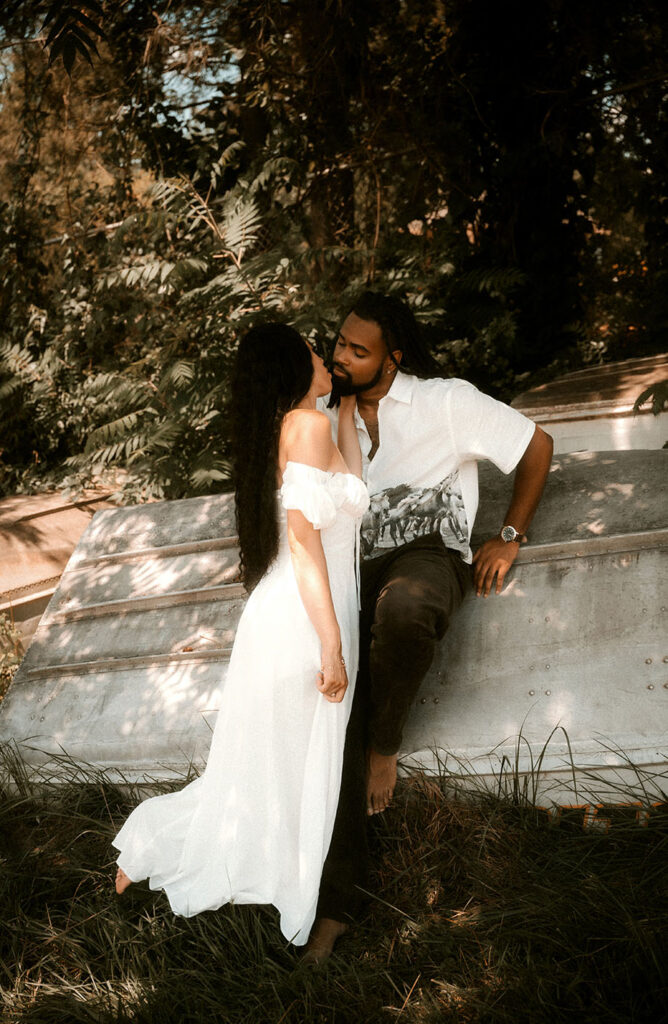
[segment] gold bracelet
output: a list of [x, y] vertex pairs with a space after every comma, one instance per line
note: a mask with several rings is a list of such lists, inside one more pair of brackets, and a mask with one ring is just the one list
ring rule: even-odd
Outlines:
[[[344, 668], [345, 666], [345, 660], [342, 656], [340, 660], [340, 666], [341, 664]], [[321, 666], [321, 672], [324, 672], [325, 670], [325, 666]]]

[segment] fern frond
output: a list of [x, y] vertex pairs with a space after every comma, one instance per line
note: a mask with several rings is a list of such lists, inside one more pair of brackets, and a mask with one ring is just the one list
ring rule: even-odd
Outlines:
[[33, 357], [29, 350], [18, 343], [13, 344], [5, 342], [0, 345], [0, 370], [3, 370], [9, 374], [29, 378], [36, 372], [38, 363]]
[[286, 178], [290, 177], [294, 172], [302, 173], [300, 166], [294, 159], [286, 157], [274, 157], [265, 162], [261, 170], [250, 185], [250, 193], [253, 194], [270, 183], [276, 176], [281, 174]]
[[14, 375], [0, 385], [0, 401], [4, 402], [6, 400], [10, 398], [26, 384], [19, 376]]
[[[103, 465], [107, 465], [121, 460], [125, 451], [125, 443], [117, 443], [109, 446], [104, 446], [88, 453], [89, 457], [86, 462], [98, 463]], [[75, 460], [71, 459], [66, 461], [73, 465]], [[81, 464], [85, 460], [82, 455]]]
[[146, 404], [154, 399], [154, 391], [147, 381], [112, 372], [105, 372], [88, 378], [84, 384], [84, 391], [99, 403], [110, 402], [115, 409], [122, 409], [136, 411], [139, 407], [144, 411], [150, 411]]
[[165, 419], [157, 425], [147, 439], [147, 447], [150, 452], [161, 451], [171, 453], [176, 443], [180, 439], [182, 432], [182, 427], [171, 419]]
[[172, 275], [172, 281], [176, 284], [183, 284], [195, 278], [199, 279], [208, 270], [209, 266], [208, 262], [205, 258], [192, 256], [185, 258], [176, 262], [173, 266]]
[[189, 480], [196, 490], [202, 490], [208, 485], [214, 482], [218, 482], [229, 481], [231, 475], [227, 471], [216, 468], [200, 468], [192, 471], [189, 476]]
[[510, 292], [527, 282], [527, 275], [517, 267], [505, 267], [503, 268], [487, 268], [480, 270], [471, 270], [461, 275], [459, 279], [460, 285], [464, 288], [480, 292], [485, 292], [491, 295], [498, 295]]
[[161, 386], [165, 386], [171, 384], [178, 388], [183, 387], [194, 380], [195, 374], [195, 368], [193, 363], [185, 360], [180, 360], [167, 367], [161, 378]]
[[110, 442], [125, 438], [128, 433], [136, 428], [140, 421], [140, 413], [133, 412], [122, 416], [93, 430], [89, 435], [86, 442], [85, 452], [89, 453], [101, 445], [109, 445]]
[[221, 228], [222, 235], [226, 249], [233, 252], [238, 258], [244, 249], [248, 248], [255, 242], [257, 233], [262, 221], [262, 216], [254, 200], [241, 199], [236, 202], [232, 208], [227, 211]]
[[218, 159], [212, 166], [210, 176], [212, 184], [215, 185], [225, 169], [235, 165], [238, 161], [238, 157], [245, 147], [246, 143], [242, 140], [237, 140], [226, 147]]

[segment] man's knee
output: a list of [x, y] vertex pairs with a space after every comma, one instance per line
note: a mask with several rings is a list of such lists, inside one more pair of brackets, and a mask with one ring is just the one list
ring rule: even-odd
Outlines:
[[377, 600], [372, 631], [375, 640], [403, 642], [440, 639], [446, 630], [448, 619], [447, 610], [437, 591], [421, 582], [411, 579], [395, 579], [383, 589]]

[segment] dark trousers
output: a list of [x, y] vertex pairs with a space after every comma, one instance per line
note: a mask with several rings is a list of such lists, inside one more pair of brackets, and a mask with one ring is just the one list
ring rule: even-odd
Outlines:
[[360, 890], [367, 887], [366, 794], [366, 751], [370, 747], [378, 753], [388, 755], [396, 753], [401, 745], [403, 727], [421, 682], [431, 664], [437, 643], [445, 634], [452, 614], [458, 608], [471, 584], [471, 570], [458, 553], [444, 547], [438, 534], [422, 537], [361, 564], [360, 665], [346, 738], [340, 798], [331, 843], [323, 870], [317, 915], [343, 921], [356, 918], [363, 898]]

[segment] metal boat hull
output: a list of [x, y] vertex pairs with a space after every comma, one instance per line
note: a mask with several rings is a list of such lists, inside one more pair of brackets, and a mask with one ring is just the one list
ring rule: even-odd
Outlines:
[[[522, 785], [534, 800], [561, 803], [582, 799], [619, 802], [633, 790], [643, 791], [649, 804], [667, 791], [668, 653], [666, 646], [666, 451], [587, 454], [556, 458], [530, 543], [522, 549], [504, 594], [484, 600], [471, 594], [457, 614], [422, 687], [404, 734], [403, 762], [433, 770], [443, 766], [463, 783], [482, 778], [504, 787]], [[97, 512], [69, 562], [0, 711], [0, 742], [14, 741], [36, 774], [61, 754], [135, 782], [177, 777], [205, 760], [244, 594], [236, 579], [237, 555], [231, 497], [216, 496]], [[497, 531], [511, 483], [489, 467], [481, 467], [481, 511], [476, 533], [479, 539]]]

